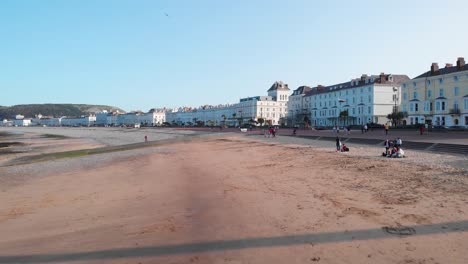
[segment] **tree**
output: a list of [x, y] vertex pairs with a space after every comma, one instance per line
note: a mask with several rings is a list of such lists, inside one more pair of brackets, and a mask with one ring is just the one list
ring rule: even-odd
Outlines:
[[387, 118], [390, 120], [392, 120], [392, 124], [395, 126], [400, 123], [402, 122], [400, 121], [409, 116], [408, 115], [407, 112], [393, 112], [389, 114], [388, 113]]
[[258, 118], [257, 121], [260, 125], [261, 126], [263, 126], [263, 124], [265, 121], [265, 119], [263, 118]]
[[345, 120], [344, 125], [346, 125], [346, 121], [348, 120], [349, 114], [348, 110], [343, 110], [345, 111], [341, 111], [339, 115], [339, 118]]

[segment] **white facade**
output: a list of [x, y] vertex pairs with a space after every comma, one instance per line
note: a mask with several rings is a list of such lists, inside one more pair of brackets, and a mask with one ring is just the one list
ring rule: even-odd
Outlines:
[[63, 118], [57, 118], [51, 117], [53, 118], [42, 118], [37, 120], [37, 124], [39, 125], [52, 126], [61, 126], [61, 119]]
[[132, 126], [136, 124], [140, 124], [139, 119], [140, 113], [134, 112], [133, 113], [129, 113], [117, 115], [117, 117], [116, 124], [121, 125], [128, 125]]
[[13, 125], [16, 126], [30, 126], [31, 124], [31, 119], [16, 119], [14, 120], [13, 121]]
[[6, 119], [5, 118], [2, 122], [2, 126], [13, 126], [13, 121], [10, 121]]
[[303, 96], [296, 96], [292, 97], [293, 101], [288, 102], [291, 106], [298, 105], [288, 114], [291, 116], [301, 114], [305, 115], [310, 114], [308, 117], [312, 126], [334, 126], [361, 125], [369, 123], [375, 123], [384, 124], [388, 122], [387, 115], [392, 113], [393, 109], [401, 103], [399, 102], [401, 87], [401, 83], [409, 79], [406, 75], [395, 75], [383, 74], [370, 76], [364, 75], [359, 78], [347, 82], [329, 86], [318, 86], [313, 88]]
[[92, 115], [93, 116], [81, 117], [63, 117], [61, 120], [61, 125], [64, 126], [93, 126], [96, 120], [96, 116]]
[[225, 125], [232, 126], [238, 126], [242, 124], [250, 124], [252, 120], [257, 122], [260, 118], [265, 121], [264, 124], [279, 125], [281, 119], [286, 117], [287, 113], [287, 102], [289, 95], [289, 89], [286, 84], [276, 81], [268, 91], [269, 96], [261, 96], [249, 97], [240, 99], [239, 103], [214, 106], [204, 106], [197, 108], [181, 108], [175, 109], [170, 112], [166, 113], [166, 122], [175, 123], [181, 125], [194, 125], [199, 124], [211, 126]]

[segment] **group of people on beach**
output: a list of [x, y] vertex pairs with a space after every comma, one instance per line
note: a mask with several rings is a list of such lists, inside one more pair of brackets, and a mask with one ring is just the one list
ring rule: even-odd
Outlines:
[[385, 152], [382, 153], [382, 157], [383, 156], [391, 158], [401, 158], [405, 157], [405, 155], [403, 149], [401, 148], [402, 142], [401, 138], [399, 137], [392, 141], [391, 142], [388, 138], [384, 143], [385, 148]]
[[336, 151], [339, 152], [348, 152], [349, 150], [349, 149], [345, 144], [341, 142], [340, 138], [337, 135], [336, 140]]

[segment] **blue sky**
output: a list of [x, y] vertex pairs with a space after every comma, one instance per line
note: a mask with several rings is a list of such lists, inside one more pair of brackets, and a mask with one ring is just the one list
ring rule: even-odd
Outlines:
[[155, 107], [196, 106], [207, 104], [234, 103], [242, 97], [264, 95], [274, 81], [283, 80], [293, 89], [301, 85], [327, 85], [350, 80], [364, 74], [377, 74], [382, 72], [415, 76], [429, 69], [431, 62], [454, 63], [460, 55], [468, 59], [468, 40], [467, 29], [468, 1], [359, 1], [273, 1], [249, 0], [229, 1], [190, 1], [56, 0], [1, 0], [0, 8], [0, 105], [39, 103], [80, 103], [113, 105], [128, 110], [148, 110]]

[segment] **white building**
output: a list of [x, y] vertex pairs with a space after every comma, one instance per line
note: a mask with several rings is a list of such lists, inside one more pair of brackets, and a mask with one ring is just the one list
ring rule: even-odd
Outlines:
[[62, 123], [61, 122], [62, 118], [61, 117], [57, 118], [53, 117], [45, 117], [47, 118], [42, 118], [36, 121], [38, 125], [53, 126], [61, 126]]
[[310, 125], [310, 114], [309, 101], [312, 97], [305, 97], [307, 93], [313, 89], [308, 86], [301, 86], [292, 92], [294, 93], [290, 95], [288, 102], [288, 125], [293, 126], [299, 126], [304, 127]]
[[5, 118], [2, 122], [2, 126], [13, 126], [13, 121], [10, 121], [6, 119]]
[[290, 90], [287, 85], [280, 81], [274, 83], [268, 91], [268, 96], [257, 96], [244, 98], [240, 99], [239, 103], [213, 106], [204, 105], [198, 108], [189, 108], [187, 107], [175, 109], [166, 113], [166, 122], [175, 123], [181, 125], [195, 125], [197, 124], [211, 126], [223, 125], [234, 126], [238, 126], [244, 124], [249, 124], [262, 119], [265, 124], [278, 125], [282, 119], [286, 118], [287, 110], [287, 104]]
[[31, 124], [31, 119], [16, 119], [14, 120], [13, 121], [13, 125], [16, 126], [30, 126]]
[[92, 115], [89, 116], [75, 117], [65, 117], [61, 118], [61, 125], [64, 126], [93, 126], [96, 120], [96, 116]]
[[293, 112], [289, 112], [289, 116], [294, 120], [298, 120], [294, 116], [298, 114], [305, 117], [309, 113], [307, 118], [310, 122], [312, 126], [331, 126], [360, 125], [368, 123], [375, 123], [384, 124], [388, 122], [387, 115], [391, 113], [399, 103], [401, 84], [410, 79], [405, 75], [395, 75], [382, 73], [379, 75], [374, 75], [368, 76], [364, 74], [359, 78], [347, 82], [326, 86], [319, 85], [304, 93], [299, 91], [293, 98], [302, 98], [299, 104], [299, 99], [289, 102], [290, 105], [297, 105]]
[[128, 126], [132, 126], [136, 124], [140, 124], [139, 117], [141, 114], [141, 112], [129, 112], [131, 113], [120, 114], [116, 116], [116, 122], [115, 124]]

